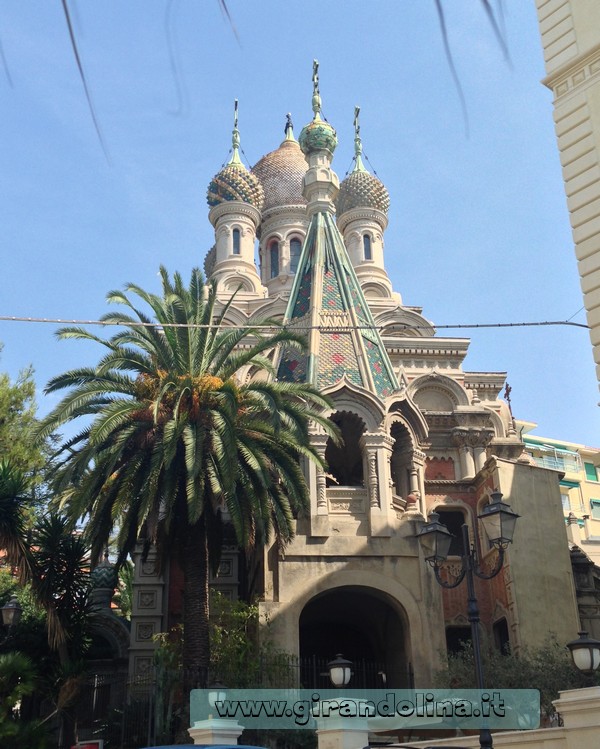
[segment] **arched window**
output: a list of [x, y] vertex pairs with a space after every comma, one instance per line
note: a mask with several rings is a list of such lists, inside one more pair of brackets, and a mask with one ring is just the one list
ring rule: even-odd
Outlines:
[[329, 470], [326, 480], [328, 486], [336, 485], [345, 486], [364, 486], [363, 465], [363, 459], [360, 440], [365, 428], [363, 421], [356, 414], [348, 412], [337, 412], [330, 417], [331, 421], [339, 427], [342, 437], [342, 445], [335, 444], [330, 437], [326, 446], [325, 457]]
[[278, 241], [274, 240], [269, 245], [270, 274], [270, 278], [276, 278], [279, 274], [279, 245]]
[[299, 262], [301, 251], [302, 244], [300, 239], [296, 238], [292, 238], [290, 241], [290, 273], [295, 274], [297, 270]]
[[366, 234], [363, 237], [363, 253], [365, 261], [372, 260], [372, 254], [371, 239], [370, 235]]
[[237, 229], [233, 229], [233, 255], [240, 255], [240, 230], [236, 228]]
[[439, 520], [453, 536], [450, 546], [449, 555], [458, 556], [462, 556], [464, 549], [463, 549], [462, 526], [466, 522], [465, 515], [460, 509], [441, 507], [438, 506], [435, 511], [439, 514]]

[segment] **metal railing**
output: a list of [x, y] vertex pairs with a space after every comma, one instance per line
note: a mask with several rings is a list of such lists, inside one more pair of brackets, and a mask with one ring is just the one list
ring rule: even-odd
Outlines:
[[[100, 739], [104, 740], [104, 749], [136, 749], [149, 746], [174, 743], [181, 728], [181, 718], [185, 713], [182, 687], [185, 674], [181, 671], [153, 671], [131, 680], [126, 674], [111, 673], [93, 674], [87, 678], [72, 710], [77, 723], [79, 740]], [[299, 687], [311, 689], [331, 688], [327, 667], [328, 659], [315, 656], [302, 659], [282, 653], [257, 660], [247, 672], [242, 674], [232, 667], [229, 674], [225, 668], [219, 671], [217, 679], [227, 686], [239, 688], [282, 688]], [[386, 667], [384, 663], [364, 659], [353, 661], [351, 687], [364, 689], [385, 688]], [[412, 683], [412, 670], [407, 666], [405, 677], [407, 686]]]

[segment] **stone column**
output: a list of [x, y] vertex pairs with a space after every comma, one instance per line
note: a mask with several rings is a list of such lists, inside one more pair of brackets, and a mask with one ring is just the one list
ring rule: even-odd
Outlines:
[[290, 274], [290, 249], [289, 242], [283, 239], [279, 241], [279, 264], [280, 262], [279, 273], [282, 274]]
[[[311, 516], [311, 536], [325, 537], [329, 535], [329, 510], [326, 485], [326, 477], [325, 472], [311, 461], [309, 464], [310, 482], [309, 480]], [[311, 435], [311, 442], [318, 454], [320, 458], [324, 459], [328, 436], [322, 431], [316, 431], [316, 428]]]
[[492, 430], [486, 429], [474, 429], [470, 431], [469, 440], [471, 444], [473, 452], [476, 473], [482, 470], [487, 458], [487, 447], [489, 443], [494, 435]]
[[368, 478], [369, 506], [372, 508], [379, 508], [380, 506], [379, 486], [377, 472], [377, 455], [375, 449], [369, 449], [367, 452]]
[[469, 430], [463, 428], [453, 430], [452, 435], [453, 443], [458, 446], [460, 462], [460, 479], [471, 479], [476, 475], [475, 464], [472, 448], [469, 443]]
[[390, 442], [385, 432], [364, 433], [360, 441], [361, 449], [366, 456], [366, 483], [368, 499], [371, 531], [371, 536], [391, 536], [391, 502], [389, 496], [389, 479], [386, 469], [391, 449]]
[[412, 492], [418, 497], [418, 509], [423, 516], [426, 517], [425, 495], [424, 472], [424, 468], [426, 457], [425, 453], [417, 449], [413, 449], [411, 468], [410, 476], [411, 484], [414, 480], [418, 487]]

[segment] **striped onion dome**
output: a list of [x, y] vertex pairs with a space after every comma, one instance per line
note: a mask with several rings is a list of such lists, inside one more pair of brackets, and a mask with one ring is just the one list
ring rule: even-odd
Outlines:
[[304, 176], [307, 170], [307, 164], [303, 154], [294, 136], [289, 114], [285, 130], [286, 136], [284, 140], [278, 148], [262, 157], [252, 169], [252, 174], [258, 177], [264, 189], [265, 198], [263, 206], [263, 211], [282, 206], [306, 206], [306, 201], [302, 194]]
[[362, 161], [362, 145], [358, 120], [360, 108], [356, 106], [354, 123], [355, 129], [355, 164], [351, 173], [341, 182], [339, 191], [336, 201], [336, 209], [338, 217], [355, 208], [374, 208], [387, 215], [390, 205], [389, 193], [381, 181], [375, 176], [367, 171]]
[[225, 166], [211, 181], [208, 187], [207, 196], [208, 205], [213, 207], [228, 201], [237, 201], [249, 204], [261, 211], [264, 201], [264, 191], [259, 179], [244, 166], [239, 155], [240, 138], [237, 126], [237, 100], [235, 100], [235, 109], [234, 128], [232, 135], [232, 155], [230, 160]]
[[390, 205], [389, 193], [381, 181], [364, 169], [352, 171], [342, 182], [336, 201], [336, 208], [338, 217], [350, 210], [361, 207], [374, 208], [387, 215]]

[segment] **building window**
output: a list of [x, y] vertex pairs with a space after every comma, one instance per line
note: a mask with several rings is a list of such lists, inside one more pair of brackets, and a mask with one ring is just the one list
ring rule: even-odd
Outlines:
[[586, 478], [588, 481], [592, 481], [597, 482], [598, 480], [598, 475], [596, 466], [594, 464], [585, 462], [584, 465]]
[[563, 511], [568, 513], [571, 510], [569, 494], [567, 493], [561, 493], [561, 497], [562, 507]]
[[269, 248], [270, 270], [270, 278], [276, 278], [279, 274], [279, 243], [275, 240], [270, 243]]
[[446, 629], [446, 642], [448, 654], [449, 653], [457, 655], [464, 651], [472, 642], [471, 626], [448, 626]]
[[290, 273], [295, 274], [297, 270], [300, 258], [301, 251], [302, 245], [300, 240], [296, 238], [290, 239]]
[[366, 234], [363, 237], [363, 245], [364, 261], [368, 261], [372, 260], [372, 256], [371, 239], [370, 235]]
[[493, 631], [494, 641], [496, 648], [502, 655], [506, 655], [510, 654], [510, 641], [508, 624], [506, 618], [502, 618], [493, 624]]
[[592, 518], [596, 520], [600, 520], [600, 499], [590, 499], [590, 503], [591, 513]]
[[233, 229], [233, 255], [240, 255], [240, 230], [236, 228], [237, 229]]
[[363, 456], [360, 441], [365, 429], [364, 423], [356, 414], [348, 412], [339, 412], [332, 415], [330, 419], [340, 430], [343, 443], [337, 444], [330, 438], [328, 439], [325, 452], [325, 458], [329, 471], [326, 475], [326, 486], [364, 486], [363, 465]]
[[449, 551], [449, 555], [458, 556], [462, 556], [463, 552], [462, 533], [462, 527], [465, 523], [465, 516], [462, 511], [454, 509], [452, 510], [437, 506], [436, 511], [439, 515], [439, 520], [453, 536]]

